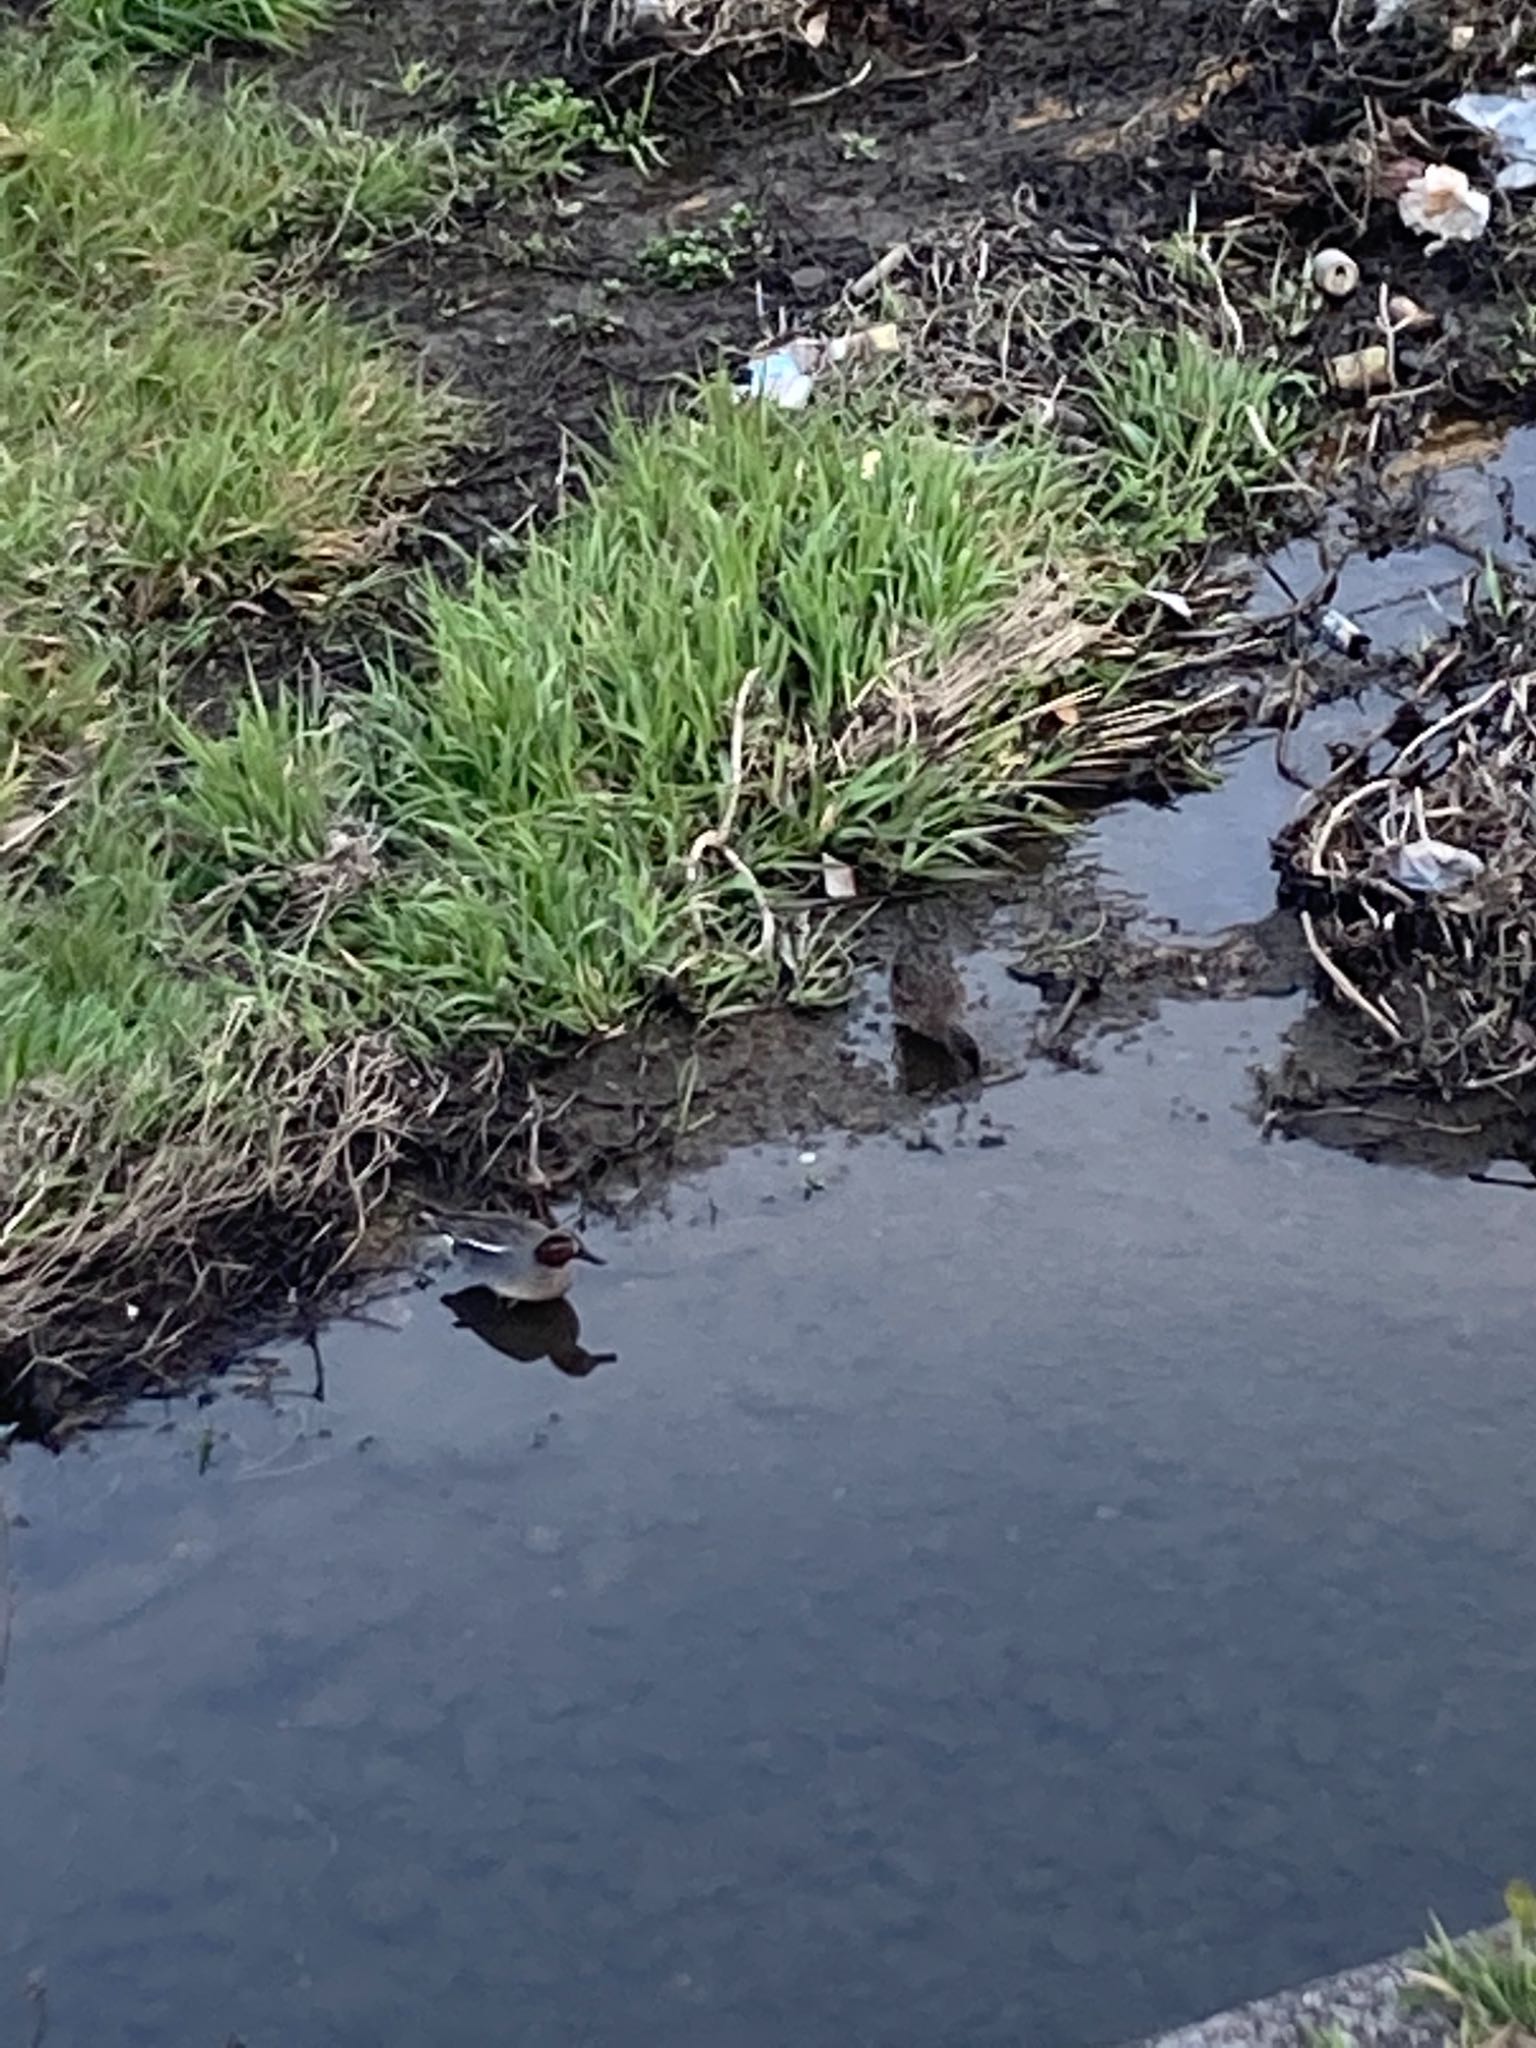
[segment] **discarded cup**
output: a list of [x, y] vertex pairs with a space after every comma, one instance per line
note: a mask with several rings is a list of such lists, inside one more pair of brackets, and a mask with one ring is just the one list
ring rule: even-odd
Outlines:
[[1341, 300], [1351, 295], [1359, 285], [1360, 275], [1358, 265], [1348, 252], [1331, 247], [1319, 251], [1313, 259], [1311, 270], [1312, 280], [1317, 289], [1328, 297]]
[[1414, 893], [1426, 895], [1452, 894], [1476, 881], [1485, 871], [1485, 862], [1473, 852], [1430, 837], [1402, 842], [1391, 850], [1388, 866], [1392, 879]]

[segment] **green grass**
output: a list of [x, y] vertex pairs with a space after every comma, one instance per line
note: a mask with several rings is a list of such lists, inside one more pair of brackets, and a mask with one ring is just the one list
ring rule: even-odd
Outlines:
[[53, 18], [57, 26], [78, 37], [127, 51], [160, 55], [188, 55], [216, 42], [281, 50], [295, 49], [313, 32], [329, 23], [335, 12], [334, 0], [54, 0]]
[[[195, 1247], [257, 1217], [302, 1214], [340, 1257], [402, 1140], [424, 1126], [445, 1061], [478, 1048], [541, 1050], [625, 1025], [661, 990], [706, 1014], [779, 992], [815, 1001], [839, 990], [846, 963], [820, 878], [823, 855], [854, 865], [866, 896], [896, 877], [938, 879], [987, 862], [1016, 824], [1060, 825], [1060, 795], [1134, 750], [1154, 667], [1112, 638], [1122, 603], [1271, 470], [1297, 416], [1275, 372], [1190, 337], [1127, 340], [1097, 390], [1102, 445], [1074, 455], [1036, 428], [984, 449], [947, 438], [888, 394], [791, 417], [711, 387], [646, 425], [621, 420], [567, 513], [527, 541], [513, 566], [420, 583], [411, 634], [375, 665], [368, 689], [327, 700], [288, 680], [249, 686], [213, 720], [186, 714], [182, 663], [189, 648], [217, 645], [253, 598], [322, 606], [390, 550], [392, 508], [423, 485], [464, 417], [322, 299], [300, 290], [311, 248], [382, 236], [429, 217], [465, 174], [461, 138], [438, 131], [377, 143], [340, 113], [298, 122], [249, 89], [220, 98], [0, 38], [0, 121], [7, 132], [0, 360], [0, 575], [9, 600], [0, 655], [0, 1179], [15, 1203], [0, 1229], [0, 1348], [19, 1333], [94, 1358], [123, 1287], [167, 1293], [137, 1341], [171, 1346], [190, 1298], [219, 1295]], [[584, 150], [629, 145], [561, 87], [500, 96], [492, 125], [507, 178], [558, 180]]]
[[[714, 390], [700, 417], [680, 415], [648, 429], [621, 423], [586, 504], [533, 544], [515, 580], [475, 573], [463, 587], [428, 586], [424, 610], [425, 655], [405, 656], [377, 680], [368, 707], [397, 878], [370, 900], [351, 948], [400, 1028], [429, 1043], [445, 1001], [457, 1032], [513, 1030], [530, 1041], [618, 1024], [659, 978], [761, 991], [784, 963], [755, 949], [761, 926], [751, 882], [716, 855], [690, 884], [689, 851], [730, 803], [730, 745], [739, 705], [743, 756], [730, 847], [753, 875], [801, 887], [826, 846], [883, 874], [961, 864], [1001, 816], [1005, 724], [949, 750], [880, 726], [867, 690], [901, 648], [922, 639], [937, 659], [1013, 594], [1070, 501], [1071, 479], [1051, 447], [1036, 441], [984, 466], [913, 425], [886, 429], [873, 475], [860, 473], [865, 444], [831, 415], [792, 424]], [[477, 942], [455, 949], [454, 922]]]
[[286, 127], [269, 106], [244, 93], [206, 106], [183, 85], [155, 95], [132, 78], [79, 61], [59, 63], [15, 42], [0, 46], [0, 120], [15, 139], [0, 222], [0, 263], [7, 283], [0, 397], [7, 490], [0, 522], [0, 570], [8, 595], [7, 696], [0, 733], [82, 721], [96, 696], [81, 675], [130, 660], [125, 640], [151, 619], [171, 618], [278, 584], [311, 597], [382, 549], [384, 504], [422, 485], [458, 415], [323, 301], [275, 290], [269, 253], [299, 209], [320, 210], [328, 179], [335, 204], [383, 203], [370, 153], [347, 153], [333, 129]]
[[1104, 425], [1111, 458], [1106, 467], [1105, 517], [1132, 523], [1149, 549], [1171, 549], [1199, 541], [1209, 530], [1215, 509], [1277, 479], [1278, 455], [1298, 434], [1301, 395], [1297, 380], [1280, 366], [1213, 346], [1196, 332], [1123, 335], [1094, 370], [1089, 389]]
[[[585, 501], [529, 545], [518, 571], [423, 585], [419, 644], [401, 647], [347, 707], [253, 697], [220, 735], [197, 732], [154, 698], [92, 768], [79, 804], [10, 902], [0, 1020], [11, 1086], [128, 1071], [157, 1103], [175, 1095], [177, 1065], [202, 1062], [232, 985], [244, 980], [321, 1032], [386, 1031], [411, 1052], [436, 1056], [481, 1037], [536, 1047], [621, 1025], [657, 986], [682, 987], [700, 1008], [825, 985], [816, 890], [822, 853], [854, 863], [870, 886], [901, 875], [937, 878], [990, 858], [999, 834], [1022, 819], [1058, 824], [1055, 795], [1099, 744], [1093, 715], [1064, 723], [1042, 709], [1065, 685], [1055, 652], [1064, 623], [1090, 637], [1139, 577], [1137, 532], [1102, 522], [1093, 505], [1103, 486], [1043, 433], [1024, 434], [983, 461], [912, 420], [861, 429], [832, 411], [789, 419], [713, 388], [702, 405], [643, 427], [620, 421]], [[364, 886], [326, 896], [327, 849], [361, 841], [379, 849]], [[1113, 708], [1130, 671], [1095, 672], [1078, 659], [1066, 673], [1092, 709]], [[1001, 614], [1012, 622], [1002, 653], [985, 638]]]
[[1418, 1990], [1447, 2005], [1456, 2016], [1462, 2048], [1480, 2048], [1500, 2037], [1536, 2036], [1536, 1901], [1529, 1886], [1518, 1880], [1506, 1888], [1505, 1898], [1512, 1912], [1508, 1924], [1496, 1931], [1452, 1939], [1435, 1920], [1419, 1965], [1410, 1972], [1410, 1983]]
[[[276, 948], [240, 955], [234, 900], [222, 911], [198, 880], [234, 854], [207, 844], [218, 779], [173, 711], [178, 653], [228, 634], [240, 607], [280, 591], [291, 604], [321, 605], [389, 549], [393, 504], [426, 484], [465, 416], [323, 299], [297, 291], [301, 236], [369, 232], [415, 205], [398, 157], [330, 118], [296, 123], [253, 91], [204, 98], [182, 83], [156, 92], [108, 55], [14, 32], [0, 38], [5, 209], [0, 210], [0, 466], [0, 582], [5, 590], [0, 676], [0, 1173], [12, 1203], [0, 1232], [0, 1345], [41, 1342], [74, 1297], [91, 1320], [83, 1270], [130, 1270], [139, 1248], [185, 1300], [201, 1283], [178, 1259], [225, 1203], [291, 1202], [335, 1176], [336, 1123], [358, 1099], [357, 1050], [327, 1039]], [[257, 864], [296, 844], [303, 751], [280, 706], [269, 756], [282, 764]]]
[[642, 172], [657, 170], [664, 162], [663, 150], [649, 131], [650, 96], [633, 109], [615, 114], [560, 79], [543, 78], [529, 81], [507, 80], [481, 99], [479, 112], [493, 139], [493, 165], [498, 178], [515, 186], [567, 180], [579, 176], [593, 153], [626, 156]]

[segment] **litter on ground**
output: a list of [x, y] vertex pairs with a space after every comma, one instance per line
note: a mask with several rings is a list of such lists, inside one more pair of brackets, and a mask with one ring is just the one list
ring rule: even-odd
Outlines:
[[1299, 818], [1275, 843], [1286, 894], [1299, 910], [1304, 938], [1333, 998], [1365, 1020], [1389, 1081], [1446, 1096], [1508, 1085], [1536, 1075], [1536, 837], [1530, 829], [1536, 794], [1536, 672], [1496, 680], [1401, 740], [1398, 725], [1358, 750], [1312, 794]]
[[1495, 181], [1499, 188], [1507, 191], [1524, 190], [1536, 185], [1536, 99], [1524, 95], [1467, 93], [1450, 102], [1450, 112], [1495, 139], [1506, 160]]

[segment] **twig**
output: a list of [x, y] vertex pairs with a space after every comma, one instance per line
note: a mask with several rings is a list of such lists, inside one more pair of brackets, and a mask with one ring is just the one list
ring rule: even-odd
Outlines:
[[845, 288], [844, 297], [849, 300], [856, 300], [868, 296], [888, 281], [911, 257], [910, 245], [903, 241], [889, 249]]
[[1401, 1029], [1389, 1014], [1366, 997], [1344, 971], [1330, 956], [1319, 940], [1310, 910], [1300, 913], [1300, 923], [1304, 939], [1313, 958], [1339, 992], [1381, 1030], [1395, 1047], [1404, 1043]]
[[789, 101], [789, 105], [796, 108], [805, 108], [821, 105], [861, 86], [869, 76], [873, 68], [873, 58], [866, 59], [852, 77], [816, 92], [792, 97]]

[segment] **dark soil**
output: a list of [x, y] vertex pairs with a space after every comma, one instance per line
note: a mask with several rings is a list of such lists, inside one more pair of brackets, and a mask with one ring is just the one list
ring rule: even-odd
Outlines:
[[[1489, 242], [1427, 260], [1375, 191], [1380, 150], [1448, 142], [1441, 103], [1487, 63], [1495, 30], [1454, 56], [1437, 21], [1371, 40], [1346, 8], [1340, 49], [1331, 6], [1194, 6], [1186, 0], [998, 0], [994, 5], [934, 4], [898, 32], [753, 58], [644, 66], [579, 47], [570, 5], [508, 7], [491, 0], [395, 0], [357, 8], [304, 59], [277, 67], [277, 83], [300, 100], [345, 93], [385, 125], [463, 114], [500, 81], [557, 73], [629, 104], [650, 93], [650, 127], [667, 154], [667, 169], [649, 178], [618, 162], [537, 203], [469, 213], [446, 235], [402, 247], [340, 285], [360, 311], [390, 322], [427, 365], [485, 404], [485, 436], [426, 514], [428, 526], [475, 547], [551, 499], [573, 443], [598, 441], [611, 406], [651, 407], [681, 380], [738, 355], [770, 333], [849, 322], [843, 288], [898, 241], [912, 245], [918, 268], [985, 224], [1031, 222], [1045, 244], [1123, 249], [1187, 226], [1246, 222], [1258, 266], [1336, 239], [1450, 321], [1452, 332], [1421, 350], [1438, 391], [1482, 396], [1502, 378], [1494, 341], [1473, 331], [1523, 278], [1524, 256]], [[648, 279], [637, 258], [652, 236], [709, 225], [739, 203], [751, 207], [765, 250], [730, 283], [687, 292]], [[1316, 327], [1319, 357], [1369, 338], [1374, 292]], [[412, 62], [431, 63], [450, 80], [428, 106], [393, 83]], [[1448, 154], [1475, 168], [1463, 133]]]

